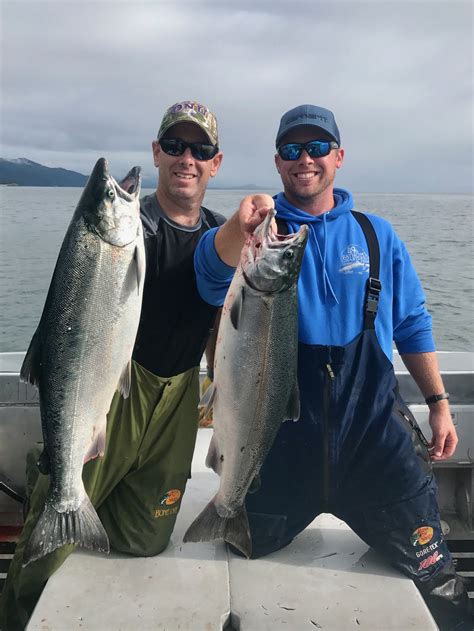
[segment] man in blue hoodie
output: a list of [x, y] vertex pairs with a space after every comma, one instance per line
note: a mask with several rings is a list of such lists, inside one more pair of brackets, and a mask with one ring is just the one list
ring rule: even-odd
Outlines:
[[[245, 197], [236, 214], [218, 229], [210, 230], [202, 238], [194, 256], [200, 296], [212, 305], [221, 306], [235, 270], [245, 238], [262, 221], [269, 208], [275, 206], [279, 232], [296, 232], [302, 223], [309, 225], [309, 236], [298, 286], [299, 322], [298, 377], [301, 401], [300, 422], [283, 424], [262, 469], [260, 489], [246, 498], [254, 557], [265, 555], [290, 543], [319, 513], [330, 512], [344, 520], [358, 535], [414, 580], [442, 629], [473, 629], [466, 589], [456, 573], [441, 529], [431, 460], [444, 460], [453, 454], [458, 440], [435, 354], [431, 318], [426, 309], [423, 291], [406, 249], [390, 224], [379, 216], [355, 213], [351, 192], [334, 187], [335, 176], [345, 157], [333, 112], [314, 105], [300, 105], [283, 115], [277, 135], [275, 162], [285, 190], [273, 198], [262, 194]], [[392, 364], [393, 341], [429, 405], [432, 440], [428, 444], [399, 394]]]

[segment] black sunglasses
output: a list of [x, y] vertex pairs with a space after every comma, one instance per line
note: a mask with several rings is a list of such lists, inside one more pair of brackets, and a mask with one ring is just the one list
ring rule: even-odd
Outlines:
[[163, 138], [158, 142], [165, 153], [171, 156], [181, 156], [187, 148], [189, 148], [193, 157], [198, 160], [203, 161], [207, 161], [213, 158], [219, 151], [218, 146], [206, 143], [195, 142], [191, 143], [178, 139], [166, 138], [168, 139]]
[[319, 141], [315, 140], [304, 143], [290, 143], [282, 145], [278, 147], [278, 153], [283, 160], [288, 161], [294, 161], [299, 159], [304, 149], [311, 158], [315, 158], [327, 156], [331, 150], [339, 148], [338, 143], [331, 141]]

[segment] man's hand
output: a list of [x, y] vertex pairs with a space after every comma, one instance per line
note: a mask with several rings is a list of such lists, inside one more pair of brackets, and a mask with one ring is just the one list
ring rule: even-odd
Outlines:
[[[240, 204], [238, 213], [239, 217], [239, 221], [242, 233], [245, 235], [253, 232], [259, 224], [263, 222], [270, 209], [274, 209], [274, 200], [269, 194], [258, 194], [250, 195], [245, 197]], [[276, 223], [274, 228], [276, 231]]]
[[[452, 420], [448, 400], [442, 400], [436, 403], [430, 404], [429, 422], [432, 430], [432, 439], [429, 445], [432, 461], [438, 461], [445, 460], [453, 454], [456, 448], [458, 441], [457, 433]], [[439, 368], [435, 351], [422, 353], [402, 354], [401, 358], [419, 387], [425, 398], [445, 391]]]
[[236, 267], [240, 258], [240, 254], [246, 238], [264, 219], [268, 213], [269, 209], [274, 207], [274, 202], [271, 196], [262, 193], [247, 196], [243, 199], [239, 207], [232, 217], [221, 226], [216, 234], [214, 244], [219, 257], [229, 266]]
[[429, 445], [432, 461], [441, 461], [450, 457], [455, 451], [458, 441], [457, 432], [452, 420], [448, 404], [439, 409], [430, 409], [429, 421], [432, 431], [432, 439]]
[[[202, 405], [198, 405], [199, 415], [199, 422], [198, 426], [201, 428], [213, 427], [213, 413], [212, 408], [206, 415], [205, 413], [206, 407]], [[212, 379], [208, 376], [206, 376], [202, 384], [201, 389], [201, 398], [208, 388], [212, 386]]]

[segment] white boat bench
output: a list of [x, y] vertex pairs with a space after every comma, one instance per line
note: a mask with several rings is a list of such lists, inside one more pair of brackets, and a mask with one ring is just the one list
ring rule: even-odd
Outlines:
[[81, 551], [73, 553], [49, 581], [27, 627], [28, 631], [140, 631], [144, 630], [183, 631], [273, 631], [277, 630], [374, 631], [436, 631], [437, 627], [414, 584], [391, 567], [354, 534], [345, 523], [330, 515], [321, 515], [285, 549], [258, 560], [249, 560], [234, 556], [221, 541], [182, 544], [183, 535], [188, 526], [213, 496], [218, 487], [218, 477], [204, 465], [212, 429], [200, 429], [190, 479], [171, 541], [166, 551], [157, 557], [139, 558], [113, 553], [108, 556]]

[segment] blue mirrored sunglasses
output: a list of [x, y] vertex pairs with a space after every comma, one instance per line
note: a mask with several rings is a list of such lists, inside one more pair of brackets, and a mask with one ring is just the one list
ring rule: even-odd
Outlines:
[[338, 144], [334, 141], [319, 141], [315, 140], [304, 143], [290, 143], [282, 145], [278, 147], [278, 153], [283, 160], [288, 161], [294, 161], [299, 159], [304, 149], [311, 158], [317, 158], [327, 156], [331, 150], [339, 148]]

